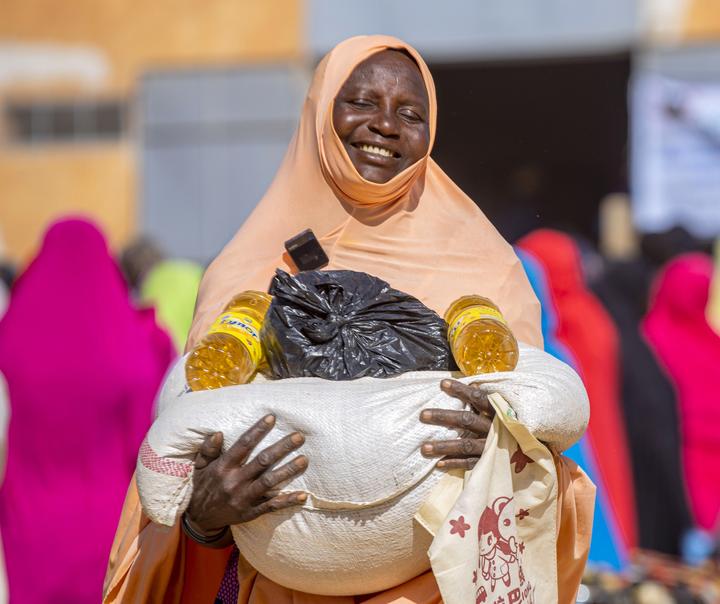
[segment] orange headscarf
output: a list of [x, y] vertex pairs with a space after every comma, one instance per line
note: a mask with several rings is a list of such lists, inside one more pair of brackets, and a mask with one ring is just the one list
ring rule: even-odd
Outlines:
[[[392, 287], [411, 294], [442, 315], [454, 299], [474, 292], [490, 298], [499, 306], [518, 340], [541, 347], [540, 308], [516, 254], [467, 195], [463, 193], [430, 157], [436, 129], [436, 99], [433, 81], [427, 66], [416, 50], [400, 40], [389, 36], [357, 36], [340, 43], [319, 64], [304, 105], [299, 126], [273, 183], [250, 217], [207, 270], [200, 287], [195, 316], [187, 347], [194, 346], [234, 294], [247, 289], [266, 290], [276, 268], [296, 272], [284, 252], [283, 242], [306, 228], [312, 228], [331, 260], [327, 269], [346, 269], [364, 271], [386, 280]], [[424, 80], [429, 98], [430, 145], [424, 157], [384, 184], [363, 179], [353, 165], [332, 124], [333, 100], [354, 68], [371, 55], [387, 49], [404, 49], [415, 59]]]

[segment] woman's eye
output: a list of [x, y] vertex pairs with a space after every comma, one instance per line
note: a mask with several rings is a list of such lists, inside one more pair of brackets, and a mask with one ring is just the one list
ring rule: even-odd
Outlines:
[[362, 99], [355, 99], [350, 101], [350, 104], [354, 106], [355, 107], [362, 108], [366, 108], [372, 106], [372, 102]]
[[420, 115], [415, 112], [411, 110], [404, 110], [401, 112], [401, 116], [407, 120], [410, 121], [414, 122], [418, 122], [422, 121], [422, 119]]

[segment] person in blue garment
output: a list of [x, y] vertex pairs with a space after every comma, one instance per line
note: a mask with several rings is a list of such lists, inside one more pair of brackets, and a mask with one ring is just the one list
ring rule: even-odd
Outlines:
[[[618, 530], [613, 527], [612, 512], [605, 499], [605, 488], [596, 469], [593, 453], [587, 438], [583, 437], [580, 441], [563, 453], [583, 468], [597, 487], [597, 496], [593, 522], [593, 529], [591, 545], [588, 561], [592, 563], [606, 565], [616, 570], [621, 570], [627, 563], [627, 551], [619, 536]], [[555, 329], [557, 324], [556, 313], [552, 303], [543, 269], [540, 263], [528, 252], [515, 247], [515, 251], [522, 263], [531, 285], [541, 304], [541, 325], [545, 351], [576, 369], [577, 365], [568, 349], [556, 338]]]

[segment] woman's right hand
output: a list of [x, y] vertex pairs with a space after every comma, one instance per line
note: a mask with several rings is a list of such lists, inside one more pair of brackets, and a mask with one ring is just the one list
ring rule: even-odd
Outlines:
[[275, 469], [277, 463], [304, 444], [304, 436], [297, 432], [289, 435], [257, 454], [251, 462], [246, 462], [254, 449], [275, 425], [275, 417], [269, 414], [247, 430], [226, 452], [222, 454], [223, 436], [221, 432], [214, 433], [205, 439], [196, 458], [193, 482], [193, 493], [186, 514], [194, 526], [207, 533], [217, 532], [226, 526], [250, 521], [263, 514], [304, 503], [307, 497], [304, 492], [278, 493], [278, 485], [304, 472], [308, 464], [307, 456], [301, 455]]

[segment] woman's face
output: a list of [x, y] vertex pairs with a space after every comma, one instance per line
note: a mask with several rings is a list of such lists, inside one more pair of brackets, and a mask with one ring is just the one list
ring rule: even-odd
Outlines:
[[413, 60], [402, 52], [387, 50], [371, 56], [356, 67], [345, 82], [335, 99], [333, 113], [333, 125], [355, 167], [363, 178], [371, 182], [385, 183], [424, 156], [429, 146], [429, 100], [422, 76]]

